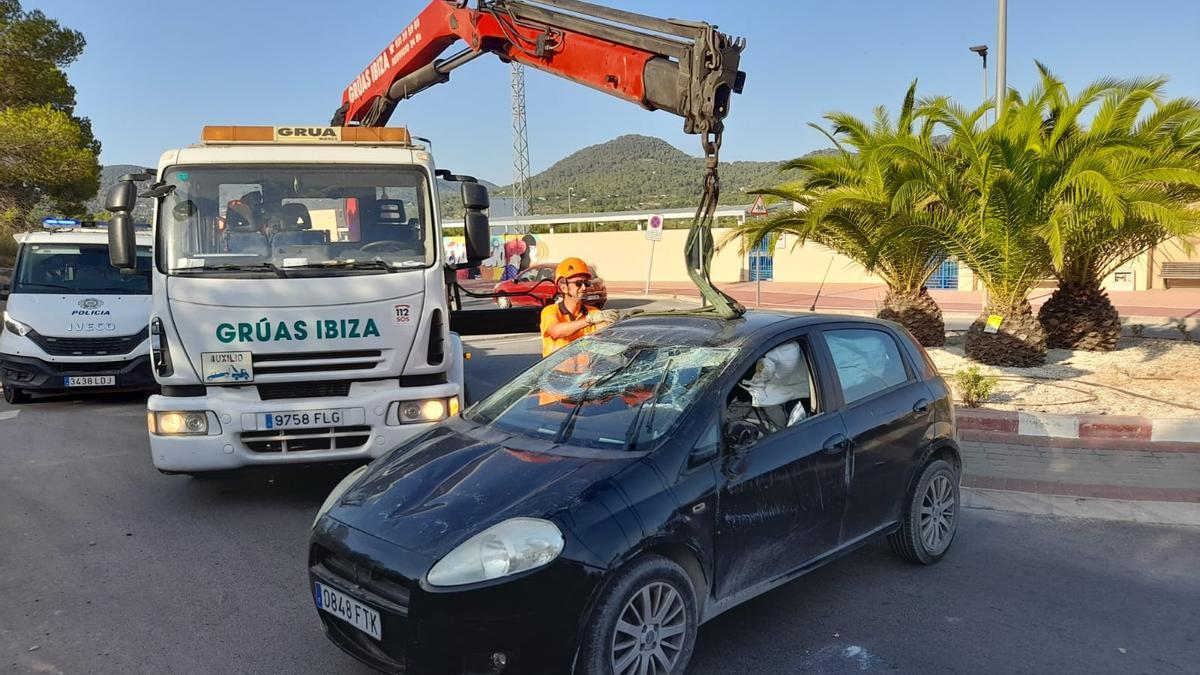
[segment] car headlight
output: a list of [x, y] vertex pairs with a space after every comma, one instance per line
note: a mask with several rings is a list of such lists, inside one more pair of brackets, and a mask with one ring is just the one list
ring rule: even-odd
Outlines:
[[208, 411], [153, 411], [147, 414], [148, 429], [151, 434], [163, 436], [200, 435], [207, 435], [211, 433], [220, 433], [220, 427], [214, 412]]
[[314, 528], [321, 517], [325, 515], [358, 478], [366, 472], [368, 465], [364, 465], [351, 472], [340, 481], [332, 490], [318, 510], [313, 522], [312, 527]]
[[458, 415], [460, 411], [460, 402], [457, 396], [446, 398], [435, 398], [418, 400], [394, 402], [389, 408], [385, 423], [392, 426], [405, 424], [437, 422]]
[[4, 328], [10, 332], [23, 337], [33, 330], [31, 327], [11, 317], [6, 310], [3, 314], [3, 320]]
[[545, 520], [529, 518], [513, 518], [497, 524], [465, 541], [436, 563], [427, 575], [428, 582], [434, 586], [448, 587], [483, 582], [546, 566], [560, 555], [564, 547], [563, 535], [555, 524]]

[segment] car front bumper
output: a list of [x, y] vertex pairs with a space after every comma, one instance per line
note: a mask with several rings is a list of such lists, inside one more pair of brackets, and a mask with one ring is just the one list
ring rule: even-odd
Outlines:
[[333, 587], [380, 612], [382, 640], [375, 639], [346, 622], [320, 609], [316, 610], [328, 637], [349, 655], [382, 672], [424, 675], [456, 673], [566, 673], [572, 666], [581, 618], [603, 578], [599, 571], [562, 558], [542, 569], [502, 581], [454, 589], [432, 589], [421, 581], [435, 561], [356, 530], [332, 518], [324, 516], [314, 530], [309, 558], [310, 598], [317, 582]]
[[[122, 361], [68, 362], [53, 362], [31, 357], [0, 354], [0, 377], [5, 387], [14, 387], [22, 390], [43, 393], [51, 393], [72, 391], [93, 392], [148, 390], [157, 386], [150, 363], [150, 356], [144, 355]], [[67, 387], [66, 378], [82, 376], [114, 376], [116, 384], [109, 386]]]

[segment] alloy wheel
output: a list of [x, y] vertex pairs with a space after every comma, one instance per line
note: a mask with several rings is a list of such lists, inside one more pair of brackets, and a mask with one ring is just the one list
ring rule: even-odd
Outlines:
[[687, 614], [683, 597], [673, 586], [662, 582], [653, 582], [644, 586], [629, 599], [619, 616], [611, 648], [612, 672], [618, 675], [664, 675], [672, 672], [677, 665], [686, 640]]
[[920, 512], [920, 533], [922, 542], [929, 553], [936, 554], [940, 553], [948, 547], [956, 525], [955, 520], [957, 512], [955, 495], [950, 478], [944, 475], [937, 475], [929, 482], [922, 500]]

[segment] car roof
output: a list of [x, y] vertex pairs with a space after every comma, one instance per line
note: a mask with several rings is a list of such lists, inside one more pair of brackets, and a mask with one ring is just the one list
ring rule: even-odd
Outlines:
[[711, 313], [693, 310], [636, 315], [625, 319], [605, 330], [602, 334], [623, 341], [668, 345], [720, 347], [739, 347], [782, 331], [798, 328], [848, 322], [879, 326], [892, 326], [889, 322], [866, 317], [845, 315], [776, 312], [753, 310], [736, 319], [723, 319]]

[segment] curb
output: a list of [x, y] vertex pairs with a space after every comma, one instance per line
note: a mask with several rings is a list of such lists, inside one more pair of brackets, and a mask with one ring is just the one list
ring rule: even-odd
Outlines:
[[960, 490], [964, 508], [1009, 512], [1047, 516], [1098, 519], [1098, 520], [1193, 526], [1200, 527], [1200, 503], [1121, 500], [1053, 495], [965, 487]]
[[1066, 415], [1017, 411], [997, 411], [956, 408], [956, 417], [961, 440], [988, 442], [1001, 442], [1050, 447], [1087, 447], [1091, 448], [1200, 453], [1200, 418], [1149, 418], [1134, 416], [1096, 415]]

